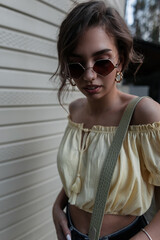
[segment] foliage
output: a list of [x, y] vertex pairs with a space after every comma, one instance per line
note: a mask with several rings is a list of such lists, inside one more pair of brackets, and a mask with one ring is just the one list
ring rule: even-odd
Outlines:
[[147, 41], [151, 41], [156, 43], [160, 43], [160, 0], [136, 0], [134, 5], [133, 6], [133, 15], [134, 19], [133, 23], [131, 27], [133, 31], [134, 36], [141, 39], [141, 38]]

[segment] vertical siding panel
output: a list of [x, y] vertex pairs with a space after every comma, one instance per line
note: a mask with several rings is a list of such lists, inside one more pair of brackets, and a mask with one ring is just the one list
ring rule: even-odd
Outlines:
[[[0, 10], [1, 19], [0, 38], [0, 44], [1, 48], [0, 53], [0, 72], [1, 76], [0, 81], [0, 239], [5, 240], [47, 240], [56, 239], [55, 229], [52, 220], [52, 205], [61, 187], [61, 183], [58, 174], [56, 164], [56, 158], [59, 144], [64, 130], [67, 123], [66, 118], [67, 114], [59, 105], [57, 98], [57, 83], [49, 79], [56, 68], [57, 63], [56, 40], [59, 26], [66, 13], [73, 3], [69, 0], [56, 1], [48, 0], [29, 0], [15, 0], [11, 1], [7, 0], [0, 0], [1, 7]], [[76, 92], [66, 100], [66, 105], [73, 99], [77, 97]]]

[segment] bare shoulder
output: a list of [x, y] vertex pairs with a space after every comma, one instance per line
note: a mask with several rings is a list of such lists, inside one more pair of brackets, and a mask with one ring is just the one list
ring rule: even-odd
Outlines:
[[75, 111], [77, 111], [77, 109], [83, 106], [85, 101], [85, 99], [84, 98], [80, 98], [74, 101], [69, 104], [69, 110], [70, 114], [74, 112]]
[[160, 104], [152, 99], [150, 98], [145, 97], [139, 102], [135, 110], [134, 117], [134, 124], [147, 124], [151, 123], [158, 122], [160, 121]]
[[70, 103], [69, 108], [69, 110], [70, 116], [72, 120], [77, 122], [79, 120], [79, 116], [82, 114], [84, 107], [86, 103], [86, 99], [84, 98], [80, 98]]

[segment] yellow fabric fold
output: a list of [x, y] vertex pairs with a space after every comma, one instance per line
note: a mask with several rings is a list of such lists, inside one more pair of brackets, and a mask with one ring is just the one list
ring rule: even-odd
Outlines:
[[[112, 214], [117, 214], [124, 215], [128, 214], [135, 215], [142, 215], [150, 206], [154, 190], [154, 186], [160, 186], [160, 122], [142, 125], [130, 125], [128, 131], [123, 143], [118, 159], [112, 179], [107, 202], [106, 204], [105, 213]], [[66, 193], [70, 203], [88, 212], [92, 212], [100, 173], [107, 153], [116, 130], [116, 127], [110, 127], [97, 125], [92, 127], [92, 129], [87, 129], [80, 123], [73, 123], [70, 118], [67, 126], [58, 151], [57, 163], [60, 176]]]

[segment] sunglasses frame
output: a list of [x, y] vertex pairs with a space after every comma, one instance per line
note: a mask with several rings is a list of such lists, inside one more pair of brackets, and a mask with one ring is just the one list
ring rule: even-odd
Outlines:
[[[72, 65], [76, 65], [76, 64], [80, 66], [84, 71], [78, 78], [74, 77], [71, 76], [70, 69], [69, 71], [71, 78], [76, 79], [77, 79], [77, 80], [81, 78], [85, 72], [87, 70], [91, 68], [92, 68], [95, 73], [103, 77], [105, 77], [109, 74], [116, 68], [120, 65], [118, 63], [116, 64], [115, 65], [111, 59], [100, 59], [96, 61], [95, 61], [94, 65], [91, 67], [89, 67], [85, 68], [81, 63], [77, 62], [69, 63], [68, 66]], [[104, 75], [103, 75], [99, 73], [94, 70], [94, 67], [97, 62], [99, 62], [100, 61], [109, 61], [113, 66], [114, 67], [112, 71]]]

